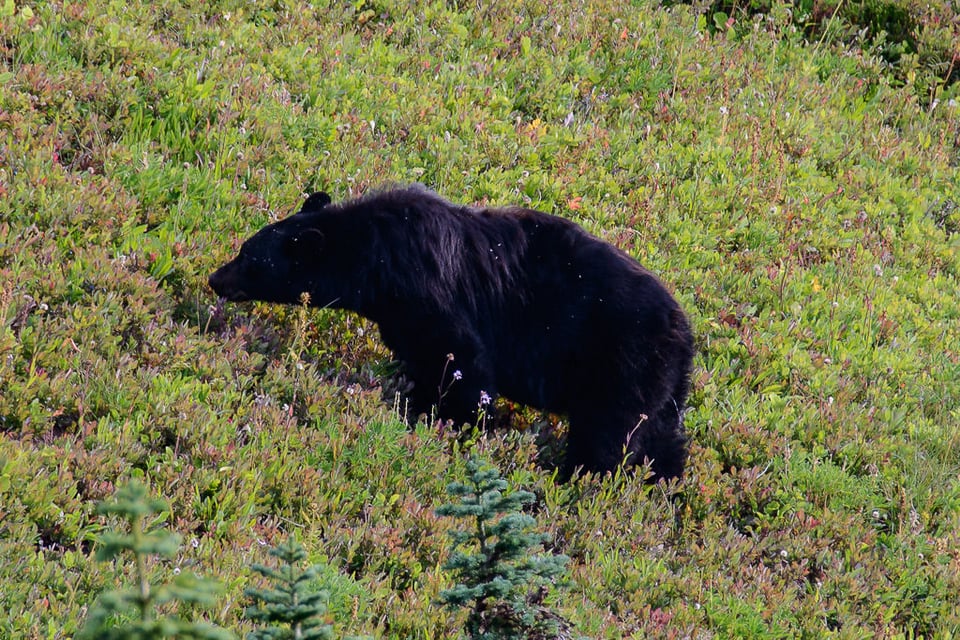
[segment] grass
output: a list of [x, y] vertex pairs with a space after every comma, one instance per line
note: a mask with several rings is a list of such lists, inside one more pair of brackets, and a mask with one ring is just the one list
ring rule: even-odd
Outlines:
[[[713, 13], [641, 2], [354, 3], [128, 1], [4, 2], [0, 4], [0, 578], [0, 637], [72, 638], [100, 592], [131, 581], [127, 568], [95, 563], [93, 541], [111, 523], [94, 508], [130, 478], [141, 480], [172, 506], [167, 526], [186, 541], [177, 557], [152, 566], [158, 574], [181, 568], [220, 580], [226, 593], [207, 621], [243, 633], [243, 591], [269, 546], [296, 532], [322, 576], [337, 634], [393, 638], [455, 638], [464, 620], [436, 602], [453, 581], [443, 570], [451, 519], [435, 516], [449, 482], [464, 478], [467, 448], [497, 463], [511, 484], [538, 496], [531, 512], [570, 563], [570, 585], [545, 603], [587, 637], [942, 637], [960, 630], [960, 112], [957, 84], [908, 82], [910, 68], [894, 67], [883, 44], [817, 35], [808, 42], [783, 3], [721, 30]], [[218, 306], [204, 279], [250, 232], [295, 208], [304, 192], [322, 188], [342, 199], [382, 184], [417, 180], [462, 203], [527, 204], [574, 220], [633, 254], [665, 280], [691, 315], [699, 346], [687, 425], [693, 440], [690, 467], [679, 485], [650, 488], [622, 475], [561, 486], [552, 481], [554, 421], [517, 409], [515, 428], [469, 439], [424, 424], [410, 431], [391, 412], [387, 354], [371, 325], [351, 315], [254, 305]]]

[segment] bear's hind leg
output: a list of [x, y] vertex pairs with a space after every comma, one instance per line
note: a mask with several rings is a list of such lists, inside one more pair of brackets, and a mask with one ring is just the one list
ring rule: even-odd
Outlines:
[[687, 447], [688, 439], [683, 425], [681, 412], [671, 399], [654, 415], [641, 422], [628, 436], [628, 446], [632, 453], [631, 462], [635, 464], [642, 464], [649, 460], [654, 476], [651, 481], [655, 482], [678, 477], [682, 474], [688, 454]]
[[671, 402], [669, 407], [664, 407], [653, 417], [628, 418], [623, 415], [596, 413], [585, 415], [571, 414], [566, 456], [560, 479], [568, 480], [577, 469], [601, 473], [614, 470], [623, 463], [629, 466], [650, 463], [653, 476], [650, 481], [655, 482], [681, 476], [687, 456], [687, 439], [678, 410]]
[[561, 480], [568, 480], [576, 471], [600, 473], [611, 472], [621, 465], [628, 454], [626, 450], [625, 430], [621, 424], [622, 420], [598, 414], [580, 415], [572, 412], [568, 417], [570, 424], [565, 456], [560, 475]]

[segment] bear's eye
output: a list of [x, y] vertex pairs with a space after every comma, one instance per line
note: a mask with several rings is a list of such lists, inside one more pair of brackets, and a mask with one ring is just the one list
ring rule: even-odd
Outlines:
[[325, 245], [325, 237], [323, 233], [316, 229], [307, 229], [295, 235], [286, 237], [283, 244], [284, 252], [288, 257], [293, 259], [302, 260], [317, 256], [322, 252]]

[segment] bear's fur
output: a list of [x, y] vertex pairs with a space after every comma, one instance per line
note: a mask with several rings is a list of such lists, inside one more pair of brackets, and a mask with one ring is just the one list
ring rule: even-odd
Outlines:
[[459, 423], [476, 421], [480, 398], [503, 396], [520, 403], [569, 417], [569, 430], [564, 477], [579, 468], [599, 472], [614, 470], [620, 463], [650, 461], [656, 480], [680, 476], [687, 456], [682, 416], [693, 356], [692, 336], [685, 314], [658, 279], [623, 252], [562, 218], [523, 208], [476, 208], [452, 204], [420, 185], [379, 192], [356, 200], [333, 205], [326, 193], [311, 194], [298, 213], [262, 229], [244, 243], [237, 257], [210, 276], [209, 284], [218, 295], [230, 301], [256, 300], [297, 305], [305, 291], [312, 306], [349, 309], [377, 322], [383, 341], [405, 365], [405, 373], [414, 385], [408, 401], [413, 419], [434, 409], [439, 417]]

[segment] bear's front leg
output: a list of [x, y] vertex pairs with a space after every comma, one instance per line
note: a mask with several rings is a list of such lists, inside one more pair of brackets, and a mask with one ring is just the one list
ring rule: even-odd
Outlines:
[[[409, 395], [408, 406], [408, 419], [415, 421], [422, 414], [445, 421], [451, 421], [458, 427], [464, 424], [476, 425], [480, 409], [492, 403], [497, 393], [494, 377], [478, 356], [450, 356], [446, 354], [426, 360], [407, 361], [406, 371], [414, 386]], [[466, 349], [461, 349], [460, 353], [466, 353]]]
[[492, 380], [488, 378], [483, 378], [484, 382], [479, 379], [469, 383], [459, 384], [464, 380], [458, 380], [456, 386], [452, 386], [442, 398], [438, 407], [439, 416], [444, 420], [451, 420], [457, 427], [464, 424], [477, 425], [479, 421], [481, 411], [488, 412], [492, 409], [492, 403], [496, 395]]

